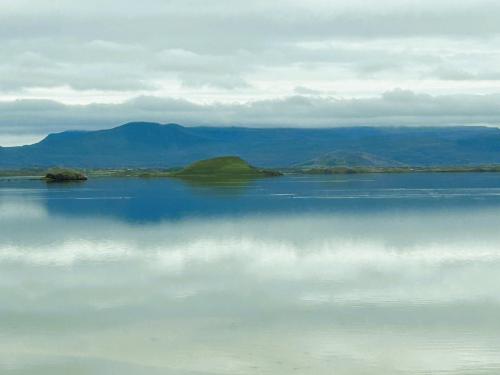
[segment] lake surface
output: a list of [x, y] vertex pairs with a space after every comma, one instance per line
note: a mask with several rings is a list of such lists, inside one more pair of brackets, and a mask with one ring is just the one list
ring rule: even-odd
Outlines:
[[426, 174], [283, 177], [252, 181], [185, 182], [167, 179], [93, 179], [84, 183], [52, 184], [30, 180], [0, 180], [0, 373], [48, 375], [85, 374], [326, 374], [500, 374], [500, 174], [448, 174]]

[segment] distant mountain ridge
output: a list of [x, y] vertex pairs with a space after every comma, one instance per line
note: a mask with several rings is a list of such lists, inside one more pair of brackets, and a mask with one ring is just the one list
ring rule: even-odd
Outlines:
[[176, 124], [166, 124], [135, 122], [109, 129], [94, 131], [73, 131], [51, 134], [36, 144], [17, 147], [0, 147], [0, 169], [62, 166], [84, 168], [183, 167], [195, 161], [225, 155], [236, 155], [259, 167], [288, 167], [300, 165], [329, 166], [341, 164], [388, 166], [465, 166], [491, 164], [500, 164], [500, 129], [483, 127], [414, 128], [402, 127], [354, 127], [321, 129], [291, 128], [194, 127], [186, 127]]

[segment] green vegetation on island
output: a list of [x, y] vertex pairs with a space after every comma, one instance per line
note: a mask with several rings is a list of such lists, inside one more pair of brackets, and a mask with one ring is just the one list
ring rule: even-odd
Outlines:
[[148, 168], [82, 169], [81, 172], [70, 169], [52, 169], [48, 171], [40, 168], [0, 170], [0, 178], [7, 179], [27, 178], [32, 179], [44, 179], [48, 181], [80, 181], [88, 178], [109, 178], [113, 177], [148, 178], [165, 178], [172, 177], [196, 180], [204, 179], [204, 185], [208, 179], [219, 180], [233, 180], [250, 179], [273, 176], [279, 176], [283, 174], [306, 175], [350, 174], [377, 173], [478, 173], [483, 172], [496, 173], [500, 172], [500, 165], [464, 166], [418, 166], [414, 167], [408, 166], [326, 166], [283, 168], [278, 171], [254, 168], [239, 157], [228, 156], [199, 161], [183, 169], [179, 168], [172, 168], [156, 169]]
[[79, 171], [68, 169], [52, 169], [44, 176], [47, 181], [53, 182], [76, 181], [82, 181], [87, 180], [87, 176]]
[[438, 167], [411, 167], [407, 166], [387, 167], [320, 167], [305, 169], [297, 169], [289, 170], [290, 173], [301, 174], [317, 174], [321, 175], [332, 174], [351, 174], [374, 173], [456, 173], [479, 172], [500, 172], [500, 165], [490, 165], [488, 166], [454, 166], [448, 167], [444, 166]]
[[269, 177], [282, 175], [280, 172], [271, 170], [259, 169], [250, 165], [245, 161], [239, 157], [235, 156], [224, 156], [198, 161], [177, 172], [170, 173], [172, 177], [202, 178], [225, 177], [229, 177], [233, 178], [238, 177], [248, 177], [252, 178], [257, 177]]

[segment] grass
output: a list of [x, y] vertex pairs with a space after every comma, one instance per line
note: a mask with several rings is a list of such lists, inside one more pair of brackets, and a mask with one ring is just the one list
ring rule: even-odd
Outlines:
[[262, 170], [254, 167], [250, 165], [241, 158], [234, 156], [224, 156], [200, 161], [196, 162], [185, 168], [170, 175], [177, 177], [236, 177], [241, 176], [256, 177], [277, 176], [282, 174], [276, 171]]

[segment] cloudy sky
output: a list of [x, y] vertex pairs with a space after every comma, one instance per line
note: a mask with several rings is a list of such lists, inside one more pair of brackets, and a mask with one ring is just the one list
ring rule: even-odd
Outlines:
[[51, 132], [69, 129], [98, 129], [136, 120], [172, 122], [188, 125], [298, 126], [306, 127], [360, 125], [500, 125], [500, 2], [489, 0], [348, 0], [143, 0], [0, 0], [0, 146], [31, 143]]

